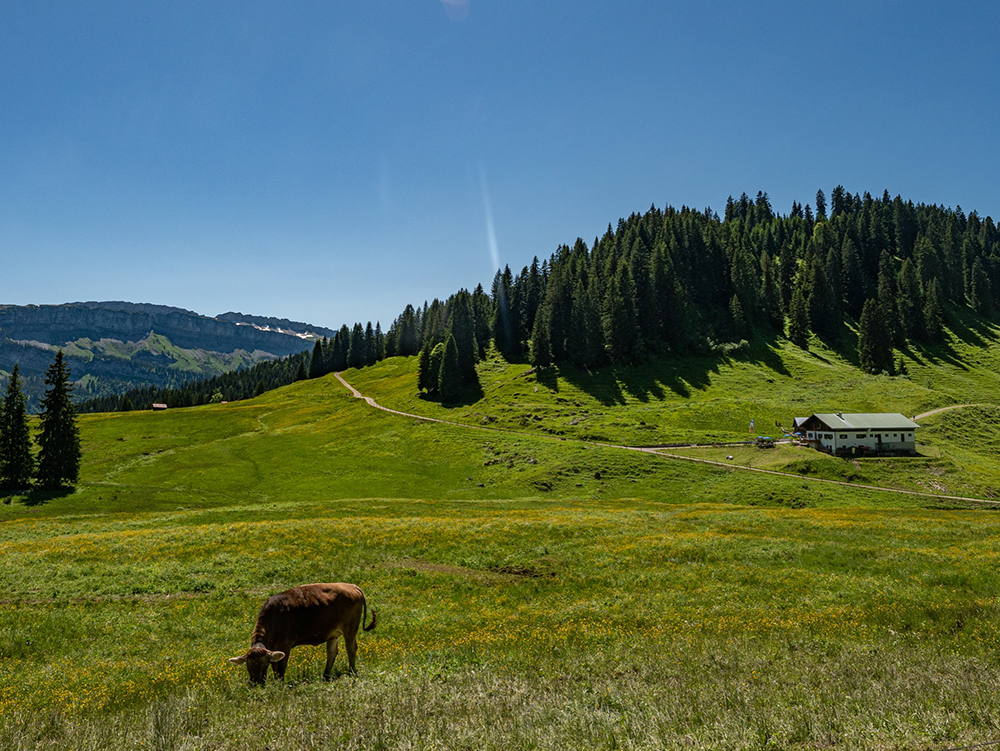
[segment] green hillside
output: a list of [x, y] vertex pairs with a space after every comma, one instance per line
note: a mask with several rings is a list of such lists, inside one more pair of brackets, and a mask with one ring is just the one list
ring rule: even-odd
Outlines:
[[[1000, 411], [987, 405], [942, 412], [922, 421], [919, 458], [844, 462], [804, 449], [688, 448], [691, 457], [734, 461], [724, 468], [594, 443], [654, 444], [745, 439], [750, 414], [759, 426], [824, 409], [890, 409], [913, 413], [957, 403], [990, 403], [998, 346], [993, 336], [981, 350], [955, 339], [952, 358], [922, 354], [907, 361], [908, 377], [863, 376], [829, 350], [777, 346], [732, 359], [651, 362], [639, 369], [537, 370], [492, 359], [480, 364], [481, 399], [450, 409], [416, 396], [416, 358], [394, 358], [343, 374], [350, 383], [385, 406], [464, 424], [436, 424], [372, 409], [328, 374], [240, 402], [177, 410], [81, 416], [84, 476], [72, 494], [17, 496], [0, 507], [0, 660], [0, 748], [317, 748], [916, 748], [967, 745], [1000, 733], [996, 661], [1000, 654], [1000, 520], [991, 507], [819, 482], [822, 477], [891, 486], [989, 497], [1000, 434]], [[360, 677], [321, 682], [323, 648], [295, 648], [286, 685], [253, 690], [227, 658], [245, 650], [255, 614], [266, 595], [299, 583], [325, 580], [356, 581], [379, 612], [379, 628], [360, 637]], [[735, 465], [765, 464], [790, 476], [735, 471]]]

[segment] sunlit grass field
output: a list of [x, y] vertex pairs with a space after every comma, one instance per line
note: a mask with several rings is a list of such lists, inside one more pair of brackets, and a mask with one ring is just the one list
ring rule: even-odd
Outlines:
[[[247, 507], [227, 520], [214, 511], [82, 521], [75, 531], [59, 520], [6, 524], [4, 600], [0, 613], [4, 670], [0, 682], [4, 748], [135, 746], [263, 748], [319, 736], [313, 747], [451, 747], [768, 747], [923, 747], [986, 738], [1000, 732], [998, 582], [1000, 515], [967, 511], [773, 509], [613, 500], [598, 502], [437, 502], [372, 500], [287, 505], [283, 519], [267, 509]], [[379, 611], [379, 628], [361, 637], [361, 676], [322, 683], [322, 648], [298, 648], [293, 654], [286, 688], [249, 689], [243, 673], [224, 661], [244, 649], [258, 607], [267, 595], [297, 582], [329, 579], [355, 581]], [[426, 711], [414, 712], [403, 697], [413, 690], [426, 699]], [[297, 720], [283, 723], [278, 706]]]
[[[513, 406], [485, 424], [487, 401], [449, 410], [414, 397], [412, 361], [396, 359], [346, 376], [356, 387], [399, 409], [411, 400], [426, 413], [513, 432], [425, 423], [372, 410], [330, 377], [301, 383], [246, 402], [161, 413], [98, 415], [81, 418], [85, 453], [83, 482], [69, 495], [13, 497], [0, 513], [0, 749], [511, 748], [945, 748], [1000, 739], [1000, 578], [1000, 513], [984, 508], [684, 462], [586, 443], [545, 428], [565, 399], [584, 400], [568, 381], [516, 375], [537, 404], [523, 422]], [[244, 672], [225, 661], [246, 649], [256, 612], [267, 595], [310, 580], [358, 583], [380, 615], [377, 630], [360, 635], [359, 675], [322, 682], [323, 648], [301, 647], [293, 651], [286, 684], [250, 689]], [[919, 488], [920, 477], [988, 496], [1000, 428], [992, 407], [938, 414], [926, 422], [922, 459], [816, 466], [807, 476]], [[689, 414], [725, 414], [727, 400], [743, 400], [759, 366], [729, 363], [687, 396], [587, 407], [608, 426], [663, 408], [669, 417], [655, 418], [657, 443]], [[955, 402], [955, 397], [905, 379], [859, 378], [859, 389], [842, 391], [841, 410], [886, 407], [908, 412]], [[790, 466], [817, 456], [743, 449], [733, 460]], [[751, 397], [778, 415], [781, 395]], [[625, 443], [641, 426], [613, 436]]]

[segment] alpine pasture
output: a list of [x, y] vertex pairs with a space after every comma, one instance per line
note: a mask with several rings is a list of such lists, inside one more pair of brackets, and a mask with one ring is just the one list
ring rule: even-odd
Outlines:
[[[994, 505], [1000, 432], [994, 346], [973, 357], [908, 362], [908, 377], [865, 377], [831, 352], [773, 346], [743, 359], [650, 364], [630, 371], [538, 371], [493, 360], [480, 364], [481, 393], [452, 409], [416, 397], [414, 357], [345, 372], [344, 379], [385, 406], [463, 424], [432, 423], [376, 410], [353, 396], [330, 374], [241, 402], [177, 410], [83, 416], [82, 482], [71, 494], [16, 496], [0, 507], [0, 747], [12, 749], [556, 748], [947, 748], [1000, 739], [999, 516]], [[254, 689], [226, 659], [243, 651], [263, 598], [298, 584], [321, 581], [357, 582], [378, 612], [378, 629], [359, 635], [358, 677], [349, 677], [342, 654], [331, 682], [322, 681], [323, 647], [298, 647], [285, 681]], [[961, 402], [980, 404], [927, 417], [919, 434], [920, 458], [844, 461], [799, 448], [688, 448], [688, 455], [733, 465], [698, 463], [624, 449], [671, 442], [712, 443], [747, 437], [750, 416], [761, 433], [798, 415], [841, 409], [918, 413]], [[980, 503], [857, 488], [862, 484], [983, 499]], [[778, 469], [783, 475], [749, 473], [747, 465]]]

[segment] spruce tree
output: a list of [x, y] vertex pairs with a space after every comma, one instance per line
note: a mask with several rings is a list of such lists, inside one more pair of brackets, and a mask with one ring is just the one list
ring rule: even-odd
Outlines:
[[447, 330], [447, 335], [453, 336], [456, 344], [463, 381], [470, 382], [476, 379], [475, 365], [478, 358], [478, 348], [475, 332], [475, 321], [471, 295], [467, 290], [462, 289], [449, 300], [447, 313], [448, 317]]
[[463, 374], [460, 362], [458, 349], [454, 336], [449, 335], [444, 344], [444, 350], [441, 362], [438, 388], [442, 402], [451, 403], [458, 401], [461, 395]]
[[431, 354], [432, 348], [429, 342], [421, 348], [418, 363], [418, 390], [432, 393], [436, 391], [437, 387], [439, 373], [432, 370], [431, 363]]
[[346, 324], [344, 324], [337, 333], [332, 346], [331, 361], [329, 366], [331, 371], [339, 372], [345, 370], [348, 366], [348, 352], [350, 347], [351, 333]]
[[859, 324], [858, 354], [860, 367], [864, 372], [876, 374], [883, 372], [892, 373], [893, 359], [890, 336], [885, 323], [883, 307], [874, 299], [870, 298], [865, 302]]
[[806, 300], [801, 284], [795, 284], [789, 306], [788, 323], [788, 339], [803, 349], [808, 347], [809, 318]]
[[628, 266], [621, 264], [611, 280], [605, 295], [601, 319], [605, 345], [609, 357], [615, 364], [634, 364], [640, 362], [644, 354], [644, 347], [639, 328], [639, 313], [635, 306], [636, 298], [634, 281]]
[[935, 278], [930, 280], [924, 293], [923, 322], [924, 335], [929, 342], [941, 342], [944, 335], [944, 310], [942, 302], [943, 295], [939, 281]]
[[370, 321], [366, 325], [364, 336], [364, 353], [365, 365], [374, 365], [380, 358], [377, 357], [375, 334], [374, 329]]
[[548, 310], [544, 305], [536, 315], [529, 347], [529, 355], [531, 364], [536, 367], [543, 367], [553, 363], [553, 359]]
[[49, 387], [40, 402], [40, 431], [38, 440], [40, 447], [36, 477], [40, 487], [52, 489], [74, 484], [78, 479], [81, 454], [81, 447], [75, 409], [71, 401], [72, 386], [69, 381], [70, 372], [64, 361], [63, 351], [59, 349], [53, 362], [46, 371], [44, 383]]
[[974, 262], [970, 276], [970, 303], [974, 310], [984, 316], [989, 316], [992, 311], [992, 293], [990, 281], [981, 258], [977, 257]]
[[[296, 381], [300, 381], [308, 379], [308, 373], [305, 367], [304, 359], [299, 359], [298, 365], [294, 379]], [[220, 396], [220, 400], [221, 402], [221, 391], [219, 392]]]
[[897, 308], [899, 312], [904, 338], [914, 337], [919, 335], [923, 330], [923, 313], [920, 303], [920, 286], [916, 265], [911, 258], [906, 258], [902, 263], [900, 270], [897, 288], [898, 292]]
[[367, 344], [363, 327], [357, 321], [351, 331], [347, 353], [346, 364], [348, 368], [363, 368], [367, 363]]
[[26, 489], [30, 484], [34, 469], [34, 458], [31, 451], [31, 442], [28, 424], [25, 398], [21, 389], [19, 366], [15, 364], [12, 370], [5, 398], [0, 413], [0, 487], [11, 490]]
[[324, 356], [323, 344], [321, 340], [317, 340], [312, 351], [308, 376], [310, 379], [319, 377], [325, 375]]
[[822, 218], [826, 219], [826, 198], [822, 189], [818, 189], [816, 196], [816, 215], [817, 219]]

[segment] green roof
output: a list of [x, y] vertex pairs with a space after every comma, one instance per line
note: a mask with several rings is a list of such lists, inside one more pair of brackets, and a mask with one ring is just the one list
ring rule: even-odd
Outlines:
[[921, 426], [899, 413], [836, 413], [822, 414], [816, 413], [809, 420], [817, 419], [832, 430], [912, 430]]

